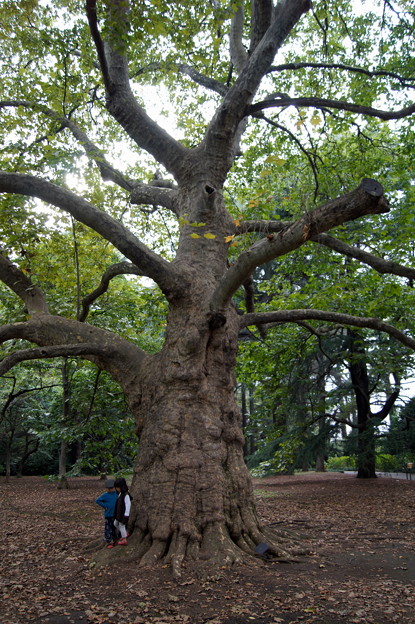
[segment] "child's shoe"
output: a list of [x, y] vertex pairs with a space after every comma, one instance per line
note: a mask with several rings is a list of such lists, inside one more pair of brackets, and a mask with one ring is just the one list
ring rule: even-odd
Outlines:
[[112, 543], [108, 543], [106, 547], [107, 549], [111, 549], [115, 547], [116, 545], [116, 543], [114, 542], [110, 542]]
[[126, 538], [122, 538], [116, 543], [119, 545], [128, 545], [128, 542]]

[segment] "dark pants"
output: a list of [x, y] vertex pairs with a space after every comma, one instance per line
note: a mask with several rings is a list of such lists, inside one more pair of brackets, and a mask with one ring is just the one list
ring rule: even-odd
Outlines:
[[110, 518], [105, 518], [104, 534], [104, 538], [106, 542], [110, 543], [116, 540], [116, 533], [114, 523], [114, 518], [112, 517]]

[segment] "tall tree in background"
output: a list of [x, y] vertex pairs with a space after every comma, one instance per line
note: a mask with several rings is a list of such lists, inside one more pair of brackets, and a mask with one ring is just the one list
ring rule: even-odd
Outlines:
[[[4, 195], [0, 278], [23, 303], [29, 318], [2, 326], [0, 340], [7, 345], [0, 373], [27, 359], [82, 356], [108, 372], [121, 384], [135, 418], [140, 445], [132, 488], [131, 547], [143, 565], [166, 559], [178, 575], [183, 560], [210, 560], [222, 564], [238, 561], [265, 540], [276, 556], [285, 557], [285, 543], [258, 522], [249, 475], [244, 464], [240, 413], [233, 394], [238, 333], [248, 326], [315, 318], [386, 331], [412, 349], [415, 342], [406, 332], [408, 320], [401, 316], [397, 327], [379, 317], [363, 318], [332, 310], [254, 310], [248, 282], [255, 268], [306, 245], [320, 244], [373, 265], [378, 270], [413, 278], [414, 271], [322, 234], [328, 230], [367, 215], [386, 215], [390, 208], [376, 177], [382, 167], [367, 160], [363, 180], [336, 173], [336, 163], [321, 170], [318, 152], [318, 134], [333, 137], [332, 156], [342, 163], [342, 150], [335, 147], [349, 124], [365, 136], [370, 152], [376, 127], [361, 119], [406, 120], [415, 110], [408, 97], [413, 86], [413, 13], [409, 2], [384, 3], [355, 15], [348, 1], [329, 9], [325, 3], [294, 0], [223, 3], [130, 3], [126, 0], [87, 1], [84, 15], [77, 0], [5, 2], [1, 107], [4, 129], [0, 190]], [[119, 274], [146, 276], [157, 284], [169, 306], [164, 343], [158, 353], [148, 354], [114, 324], [103, 327], [90, 311]], [[70, 215], [76, 271], [67, 286], [75, 305], [62, 303], [64, 273], [56, 285], [38, 257], [50, 229], [65, 226], [37, 213], [38, 202], [21, 197], [38, 199]], [[90, 245], [112, 246], [121, 254], [115, 263], [106, 265], [101, 283], [91, 287], [91, 272], [83, 276], [79, 232], [91, 228]], [[177, 112], [177, 129], [168, 132], [150, 117], [154, 102], [146, 101], [145, 83], [165, 83]], [[255, 168], [285, 168], [275, 189], [265, 200], [256, 180]], [[159, 220], [179, 224], [178, 238], [162, 249]], [[143, 182], [143, 152], [159, 167], [150, 182]], [[383, 237], [390, 236], [390, 221], [377, 217], [361, 238], [380, 227]], [[139, 165], [112, 166], [109, 159], [122, 162], [125, 140]], [[238, 311], [232, 299], [244, 285], [247, 289], [246, 305]], [[280, 197], [289, 222], [271, 218]], [[238, 190], [230, 188], [246, 166], [247, 177]], [[302, 172], [309, 166], [308, 184], [299, 186]], [[272, 66], [276, 55], [285, 53], [285, 64]], [[260, 136], [259, 148], [243, 150]], [[410, 125], [403, 125], [401, 131], [410, 140]], [[83, 162], [80, 149], [85, 151], [91, 167]], [[149, 229], [140, 225], [140, 213]]]

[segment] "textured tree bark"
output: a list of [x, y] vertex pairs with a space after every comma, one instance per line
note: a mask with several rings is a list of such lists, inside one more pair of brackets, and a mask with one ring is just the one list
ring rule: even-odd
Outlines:
[[289, 558], [279, 547], [277, 536], [262, 530], [256, 512], [251, 479], [243, 459], [244, 439], [241, 426], [241, 415], [234, 398], [234, 371], [239, 323], [234, 309], [228, 309], [226, 326], [211, 330], [202, 306], [194, 306], [192, 319], [186, 302], [187, 311], [178, 307], [171, 312], [172, 329], [168, 330], [165, 345], [161, 353], [149, 359], [144, 375], [139, 384], [128, 391], [131, 407], [136, 416], [137, 433], [140, 439], [139, 450], [132, 487], [133, 505], [129, 528], [133, 533], [130, 541], [141, 565], [150, 565], [159, 560], [171, 563], [175, 574], [179, 575], [183, 561], [204, 560], [215, 566], [234, 563], [249, 555], [254, 556], [256, 544], [267, 541], [275, 556]]

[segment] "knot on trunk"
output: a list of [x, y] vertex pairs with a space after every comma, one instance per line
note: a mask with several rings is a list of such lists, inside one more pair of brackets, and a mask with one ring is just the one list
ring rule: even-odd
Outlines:
[[227, 320], [225, 315], [223, 313], [219, 312], [212, 312], [208, 313], [208, 320], [209, 328], [213, 330], [218, 329], [224, 326], [225, 325]]

